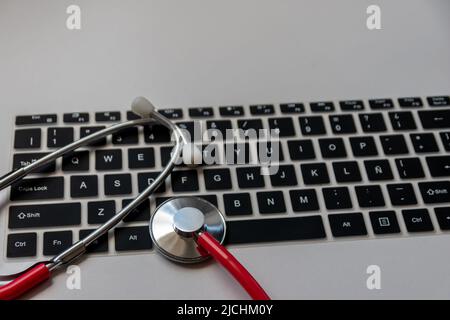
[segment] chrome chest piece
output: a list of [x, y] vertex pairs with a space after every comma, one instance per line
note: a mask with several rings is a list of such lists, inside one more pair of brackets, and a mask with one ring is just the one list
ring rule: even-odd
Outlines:
[[195, 239], [197, 233], [204, 231], [210, 233], [218, 242], [223, 243], [226, 231], [226, 224], [223, 216], [217, 208], [209, 202], [201, 198], [195, 197], [176, 197], [168, 200], [160, 205], [156, 210], [151, 218], [149, 227], [152, 240], [157, 249], [166, 257], [176, 262], [185, 263], [194, 263], [203, 261], [209, 257], [199, 249]]

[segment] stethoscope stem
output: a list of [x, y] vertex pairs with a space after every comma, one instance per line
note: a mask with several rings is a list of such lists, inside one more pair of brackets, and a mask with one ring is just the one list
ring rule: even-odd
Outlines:
[[204, 250], [227, 270], [239, 283], [250, 296], [253, 300], [270, 300], [269, 296], [245, 267], [223, 246], [212, 236], [207, 232], [199, 232], [196, 237], [196, 241], [200, 248]]

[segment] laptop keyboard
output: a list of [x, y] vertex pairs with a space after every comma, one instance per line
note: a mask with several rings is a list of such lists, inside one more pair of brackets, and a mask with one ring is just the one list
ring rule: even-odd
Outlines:
[[[236, 153], [245, 152], [244, 163], [205, 164], [194, 169], [180, 165], [150, 199], [133, 211], [120, 226], [89, 247], [90, 252], [111, 255], [133, 252], [148, 252], [152, 247], [147, 227], [150, 215], [160, 203], [174, 196], [194, 195], [202, 197], [215, 205], [225, 214], [228, 226], [227, 244], [240, 244], [311, 240], [328, 241], [343, 238], [358, 239], [437, 233], [450, 229], [450, 101], [448, 96], [436, 97], [312, 102], [194, 108], [186, 109], [165, 109], [158, 111], [192, 133], [197, 126], [225, 133], [227, 129], [275, 129], [279, 134], [280, 167], [276, 175], [263, 175], [257, 158], [263, 145], [256, 141], [244, 140], [231, 146]], [[10, 192], [10, 201], [2, 214], [7, 214], [6, 258], [11, 259], [34, 259], [54, 255], [94, 230], [151, 183], [169, 159], [172, 146], [169, 132], [158, 124], [124, 130], [55, 161], [13, 186]], [[13, 168], [24, 166], [58, 148], [116, 122], [137, 118], [132, 112], [112, 111], [108, 112], [31, 115], [16, 116], [13, 159]], [[203, 152], [216, 152], [207, 146], [203, 143]], [[192, 141], [202, 144], [195, 136]]]

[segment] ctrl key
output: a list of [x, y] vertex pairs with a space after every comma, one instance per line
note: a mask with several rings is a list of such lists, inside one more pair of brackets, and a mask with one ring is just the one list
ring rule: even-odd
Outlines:
[[7, 246], [7, 257], [10, 258], [27, 257], [31, 257], [36, 255], [36, 251], [37, 233], [19, 233], [17, 234], [12, 234], [8, 235]]
[[403, 210], [402, 213], [408, 232], [419, 232], [432, 231], [434, 230], [432, 222], [429, 214], [427, 209], [413, 209], [409, 210]]

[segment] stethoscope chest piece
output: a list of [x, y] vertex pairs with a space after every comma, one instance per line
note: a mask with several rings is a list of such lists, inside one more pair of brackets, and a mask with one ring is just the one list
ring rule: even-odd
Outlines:
[[149, 229], [152, 240], [156, 248], [166, 257], [176, 262], [185, 263], [194, 263], [204, 261], [209, 256], [200, 250], [195, 239], [196, 235], [200, 232], [205, 231], [212, 235], [218, 242], [223, 243], [225, 237], [226, 225], [223, 216], [217, 208], [209, 202], [201, 198], [195, 197], [176, 197], [168, 200], [161, 204], [154, 213], [150, 221]]

